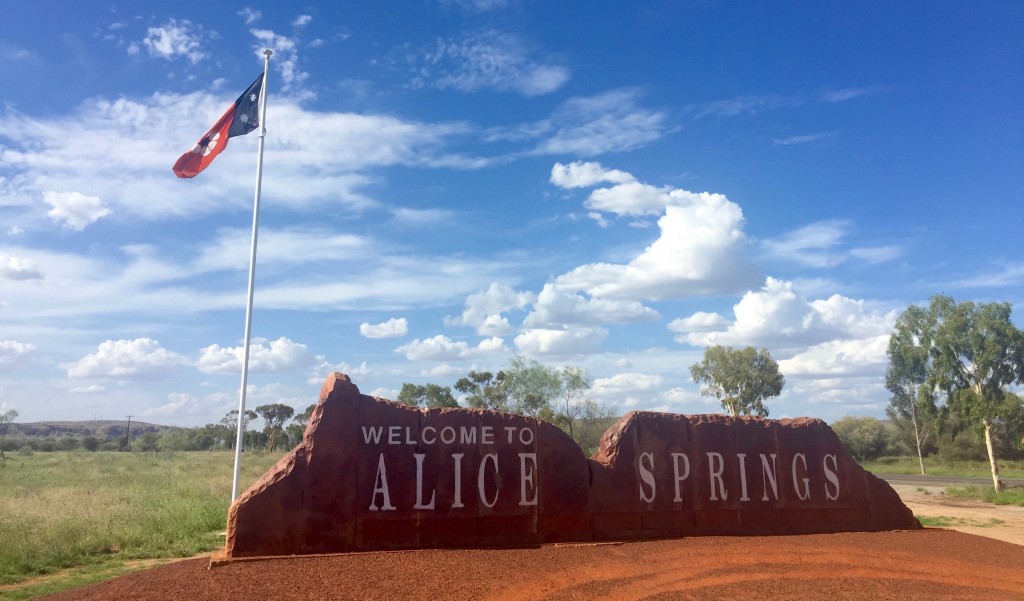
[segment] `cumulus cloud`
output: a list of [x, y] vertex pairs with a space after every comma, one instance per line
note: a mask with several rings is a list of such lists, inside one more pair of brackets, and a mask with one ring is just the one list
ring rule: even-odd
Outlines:
[[35, 261], [28, 259], [24, 259], [0, 252], [0, 279], [17, 280], [42, 280], [45, 276], [37, 267]]
[[65, 366], [69, 378], [93, 378], [138, 379], [144, 380], [170, 377], [174, 369], [188, 363], [185, 357], [162, 348], [157, 340], [147, 338], [105, 340], [98, 346], [97, 351]]
[[[281, 372], [302, 370], [311, 366], [314, 362], [315, 358], [304, 344], [295, 342], [285, 337], [273, 341], [253, 340], [250, 345], [249, 368], [251, 372]], [[241, 372], [244, 356], [244, 347], [224, 347], [214, 344], [202, 349], [196, 367], [204, 373], [233, 374]]]
[[689, 296], [732, 293], [748, 286], [759, 278], [758, 269], [743, 256], [744, 237], [742, 210], [723, 196], [705, 194], [688, 198], [683, 205], [665, 207], [665, 214], [657, 221], [661, 236], [628, 264], [596, 263], [581, 266], [556, 278], [553, 284], [557, 289], [565, 291], [582, 290], [594, 297], [624, 300], [683, 298]]
[[504, 284], [491, 283], [487, 290], [467, 296], [463, 313], [457, 317], [445, 316], [444, 323], [448, 326], [467, 326], [475, 328], [478, 334], [484, 336], [502, 336], [510, 334], [514, 329], [503, 313], [513, 310], [523, 309], [531, 303], [535, 297], [531, 292], [519, 292]]
[[514, 34], [489, 29], [455, 40], [437, 40], [432, 47], [424, 51], [421, 62], [416, 65], [418, 74], [413, 85], [431, 85], [442, 89], [451, 88], [465, 92], [473, 92], [483, 89], [492, 89], [500, 91], [513, 91], [527, 97], [548, 94], [562, 87], [570, 76], [570, 70], [566, 67], [552, 62], [534, 58], [537, 53], [520, 37]]
[[26, 362], [35, 349], [34, 345], [13, 340], [0, 340], [0, 371], [8, 371]]
[[887, 351], [890, 335], [884, 334], [868, 338], [848, 340], [834, 340], [816, 345], [790, 358], [778, 361], [780, 370], [787, 378], [795, 377], [802, 378], [831, 378], [856, 376], [875, 377], [884, 372], [888, 362]]
[[561, 327], [570, 325], [616, 323], [634, 323], [660, 319], [657, 311], [637, 301], [627, 301], [596, 298], [586, 298], [579, 294], [558, 290], [551, 284], [546, 284], [539, 295], [531, 311], [525, 319], [523, 325], [528, 328]]
[[606, 329], [598, 327], [579, 327], [566, 329], [535, 328], [526, 330], [514, 339], [515, 345], [519, 351], [529, 356], [568, 357], [596, 352], [600, 351], [601, 345], [609, 333]]
[[875, 338], [890, 333], [895, 322], [896, 311], [883, 313], [871, 310], [864, 301], [852, 299], [836, 294], [826, 299], [809, 300], [798, 292], [791, 283], [769, 277], [761, 290], [747, 292], [733, 308], [735, 320], [731, 321], [713, 313], [701, 313], [674, 320], [667, 325], [670, 330], [679, 334], [676, 338], [678, 342], [699, 346], [726, 345], [767, 347], [773, 349], [800, 349], [834, 340]]
[[404, 354], [409, 361], [448, 361], [469, 358], [484, 353], [498, 352], [505, 349], [504, 342], [500, 337], [487, 338], [474, 347], [463, 341], [455, 341], [443, 335], [438, 335], [424, 340], [416, 339], [395, 349], [396, 353]]
[[408, 320], [404, 318], [392, 318], [385, 322], [377, 324], [362, 323], [359, 329], [362, 336], [373, 339], [400, 337], [405, 336], [408, 332]]
[[202, 34], [202, 27], [187, 20], [170, 19], [160, 26], [148, 28], [143, 44], [151, 56], [168, 60], [172, 60], [179, 57], [185, 57], [190, 63], [195, 64], [208, 57], [207, 53], [203, 51], [201, 46]]
[[46, 191], [43, 195], [43, 200], [52, 207], [47, 214], [56, 222], [61, 224], [65, 228], [81, 231], [99, 219], [111, 213], [99, 197], [85, 195], [78, 192], [66, 192]]
[[338, 372], [348, 375], [357, 381], [368, 378], [372, 372], [366, 361], [361, 362], [357, 367], [344, 362], [333, 364], [329, 363], [324, 355], [316, 355], [316, 364], [312, 369], [309, 376], [306, 381], [308, 385], [320, 386], [331, 373]]
[[610, 183], [621, 184], [634, 181], [634, 177], [630, 173], [612, 169], [605, 169], [600, 163], [576, 161], [567, 165], [556, 163], [552, 168], [550, 179], [552, 184], [565, 189], [588, 187], [603, 183]]

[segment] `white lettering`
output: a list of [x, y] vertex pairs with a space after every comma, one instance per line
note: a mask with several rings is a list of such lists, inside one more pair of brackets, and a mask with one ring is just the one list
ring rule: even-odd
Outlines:
[[[797, 495], [800, 500], [806, 500], [810, 498], [809, 479], [805, 477], [801, 479], [798, 478], [797, 473], [797, 460], [800, 459], [803, 463], [804, 473], [807, 469], [806, 456], [802, 453], [798, 453], [794, 455], [792, 463], [792, 473], [794, 489]], [[803, 494], [801, 490], [798, 484], [798, 480], [803, 482]]]
[[[519, 453], [521, 472], [521, 495], [520, 506], [534, 506], [538, 504], [538, 494], [534, 476], [537, 465], [537, 457], [536, 453]], [[527, 483], [529, 483], [529, 487], [533, 490], [533, 499], [527, 500]], [[528, 458], [532, 463], [532, 468], [528, 472], [527, 463]]]
[[362, 429], [365, 444], [370, 444], [372, 438], [373, 444], [379, 444], [383, 433], [383, 427], [379, 426], [375, 427], [369, 427], [363, 426]]
[[506, 432], [507, 436], [507, 440], [508, 444], [513, 444], [513, 439], [516, 427], [509, 426], [504, 428]]
[[392, 511], [397, 508], [391, 504], [389, 495], [384, 454], [382, 453], [379, 457], [378, 468], [375, 480], [373, 493], [369, 510], [376, 511], [379, 509], [376, 504], [376, 498], [379, 492], [383, 497], [383, 505], [382, 509], [386, 511]]
[[493, 426], [483, 426], [481, 429], [481, 444], [490, 445], [494, 444], [493, 430]]
[[[834, 454], [826, 454], [823, 458], [822, 462], [825, 476], [826, 479], [834, 485], [835, 489], [834, 493], [830, 493], [828, 483], [825, 484], [825, 495], [828, 500], [837, 500], [839, 496], [840, 488], [838, 477], [836, 471], [838, 469], [837, 462], [837, 456]], [[829, 468], [828, 461], [831, 457], [833, 467]]]
[[401, 443], [399, 439], [401, 427], [399, 426], [390, 426], [388, 429], [389, 433], [388, 444], [391, 445], [396, 445]]
[[522, 445], [529, 445], [533, 443], [534, 439], [534, 433], [531, 429], [527, 428], [522, 428], [519, 432], [519, 440]]
[[431, 495], [429, 503], [423, 504], [423, 462], [426, 454], [414, 453], [416, 464], [416, 502], [413, 509], [434, 509], [435, 505], [435, 491], [431, 490]]
[[762, 501], [768, 501], [768, 484], [770, 484], [775, 500], [778, 500], [777, 478], [776, 459], [776, 453], [770, 454], [771, 460], [770, 468], [765, 454], [760, 454], [760, 458], [762, 466], [763, 494]]
[[421, 440], [424, 444], [429, 445], [433, 445], [436, 441], [436, 437], [432, 435], [429, 441], [427, 433], [429, 429], [429, 431], [436, 434], [436, 428], [433, 426], [427, 426], [422, 429], [421, 436]]
[[[642, 452], [638, 461], [638, 466], [642, 482], [639, 485], [640, 497], [642, 501], [650, 503], [654, 501], [656, 493], [656, 485], [652, 471], [654, 468], [654, 457], [653, 453], [647, 452]], [[647, 483], [650, 488], [650, 495], [645, 494], [643, 483]], [[644, 460], [646, 457], [649, 467], [644, 467]]]
[[737, 453], [737, 457], [739, 465], [740, 471], [741, 495], [740, 502], [746, 501], [750, 500], [747, 494], [747, 481], [745, 465], [745, 460], [746, 454], [741, 453]]
[[465, 454], [460, 453], [451, 455], [454, 462], [454, 503], [452, 504], [452, 508], [460, 508], [464, 507], [461, 496], [461, 462], [464, 455]]
[[464, 445], [467, 444], [476, 444], [476, 428], [471, 427], [460, 426], [460, 443]]
[[[687, 455], [683, 453], [672, 452], [675, 481], [675, 495], [674, 502], [682, 502], [681, 491], [681, 482], [688, 477], [690, 469], [690, 463]], [[680, 474], [679, 467], [679, 460], [681, 457], [684, 461], [684, 470], [681, 476]]]
[[[478, 488], [480, 500], [486, 507], [493, 508], [498, 499], [498, 455], [494, 453], [484, 455], [478, 473]], [[494, 465], [495, 479], [495, 492], [493, 500], [488, 504], [485, 494], [485, 470], [488, 460], [492, 461]]]
[[405, 428], [406, 437], [405, 444], [410, 445], [414, 445], [417, 443], [412, 439], [411, 434], [411, 430], [410, 426]]
[[449, 426], [442, 428], [440, 434], [440, 438], [443, 444], [450, 445], [454, 443], [456, 439], [456, 432], [454, 428]]
[[[711, 493], [710, 500], [715, 501], [719, 500], [716, 494], [716, 481], [718, 490], [721, 494], [721, 500], [727, 500], [727, 494], [722, 477], [724, 469], [724, 460], [721, 454], [716, 452], [708, 452], [709, 482], [711, 486]], [[715, 466], [717, 459], [717, 470]]]

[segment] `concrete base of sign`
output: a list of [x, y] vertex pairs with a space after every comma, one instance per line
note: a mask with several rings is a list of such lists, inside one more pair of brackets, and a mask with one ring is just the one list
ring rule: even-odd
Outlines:
[[819, 419], [771, 420], [761, 418], [633, 412], [623, 417], [603, 435], [599, 452], [590, 460], [559, 428], [541, 420], [497, 412], [465, 409], [420, 409], [361, 394], [346, 375], [335, 373], [327, 378], [301, 443], [238, 498], [229, 511], [226, 544], [222, 559], [388, 549], [533, 545], [561, 541], [592, 541], [708, 535], [756, 535], [916, 529], [922, 527], [888, 484], [860, 468], [847, 454], [830, 428]]

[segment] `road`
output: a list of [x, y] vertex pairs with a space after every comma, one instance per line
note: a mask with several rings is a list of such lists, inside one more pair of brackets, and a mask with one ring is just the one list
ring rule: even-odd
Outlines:
[[[992, 478], [987, 478], [944, 476], [918, 475], [875, 474], [885, 480], [891, 485], [898, 485], [938, 487], [962, 486], [971, 485], [992, 487]], [[1019, 487], [1024, 486], [1024, 479], [1002, 478], [1003, 484], [1008, 487]]]

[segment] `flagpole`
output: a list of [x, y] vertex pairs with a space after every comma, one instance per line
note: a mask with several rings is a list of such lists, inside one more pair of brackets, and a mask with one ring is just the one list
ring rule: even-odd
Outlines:
[[239, 481], [244, 432], [246, 395], [250, 345], [252, 313], [254, 292], [255, 264], [257, 245], [264, 149], [266, 131], [267, 80], [270, 56], [274, 53], [266, 48], [263, 53], [265, 58], [264, 73], [260, 98], [261, 108], [257, 169], [252, 226], [251, 247], [248, 281], [248, 291], [244, 335], [243, 365], [241, 379], [232, 488], [231, 502], [238, 498]]

